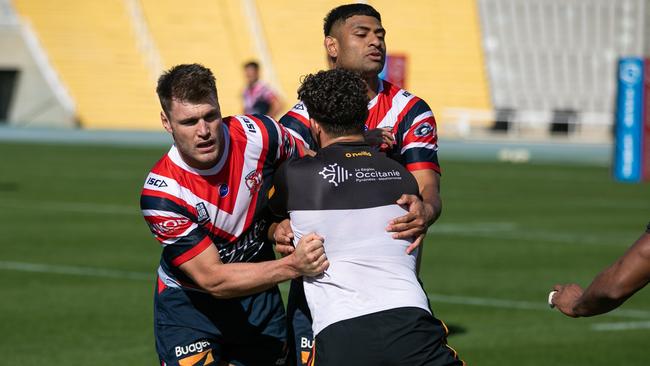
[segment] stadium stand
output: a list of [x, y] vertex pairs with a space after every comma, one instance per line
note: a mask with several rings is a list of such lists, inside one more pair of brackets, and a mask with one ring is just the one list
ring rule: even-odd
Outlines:
[[323, 19], [329, 10], [342, 3], [330, 0], [308, 2], [297, 0], [280, 0], [271, 2], [262, 0], [255, 1], [257, 7], [264, 38], [280, 84], [280, 91], [286, 98], [289, 104], [297, 100], [296, 91], [299, 85], [301, 76], [327, 68], [327, 60], [323, 45]]
[[242, 66], [244, 62], [255, 57], [255, 52], [248, 24], [240, 1], [234, 0], [215, 1], [203, 0], [184, 2], [180, 8], [178, 1], [166, 0], [141, 0], [144, 17], [166, 68], [177, 64], [198, 62], [212, 69], [217, 81], [222, 114], [229, 115], [242, 113], [241, 95], [244, 85]]
[[486, 126], [491, 118], [491, 107], [480, 37], [478, 11], [475, 0], [446, 1], [442, 0], [429, 1], [425, 0], [410, 1], [406, 7], [403, 3], [386, 0], [369, 2], [384, 14], [383, 24], [387, 29], [387, 45], [389, 53], [397, 53], [406, 54], [408, 58], [407, 75], [407, 88], [428, 102], [437, 118], [441, 135], [457, 135], [469, 130], [471, 126]]
[[158, 107], [154, 89], [155, 85], [136, 45], [132, 25], [122, 0], [108, 0], [99, 2], [78, 0], [59, 1], [55, 2], [45, 1], [15, 0], [14, 4], [20, 15], [31, 23], [52, 64], [65, 84], [76, 103], [78, 116], [83, 127], [96, 128], [150, 128], [159, 126]]
[[[527, 130], [543, 134], [563, 132], [579, 134], [590, 139], [607, 139], [612, 120], [616, 88], [616, 62], [620, 56], [644, 55], [644, 31], [648, 29], [647, 3], [643, 0], [573, 0], [569, 1], [547, 0], [478, 0], [481, 16], [483, 41], [489, 73], [492, 99], [496, 109], [515, 110], [514, 125], [521, 131]], [[570, 127], [563, 124], [575, 124]]]

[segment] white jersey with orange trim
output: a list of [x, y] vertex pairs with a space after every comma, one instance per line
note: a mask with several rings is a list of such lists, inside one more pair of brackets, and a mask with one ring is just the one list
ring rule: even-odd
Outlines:
[[[388, 156], [401, 163], [410, 171], [425, 169], [432, 169], [440, 174], [440, 168], [437, 156], [438, 142], [436, 121], [430, 108], [425, 101], [410, 93], [380, 78], [378, 93], [368, 104], [369, 113], [366, 122], [366, 129], [383, 128], [390, 128], [395, 137], [396, 143], [393, 148], [384, 150]], [[317, 147], [311, 136], [309, 128], [309, 113], [304, 103], [299, 102], [280, 119], [280, 123], [289, 129], [296, 138], [304, 142], [305, 146], [315, 150]]]
[[184, 162], [175, 146], [154, 166], [145, 181], [141, 196], [141, 207], [143, 215], [151, 231], [163, 248], [160, 265], [158, 272], [160, 286], [196, 288], [195, 284], [177, 267], [194, 257], [211, 245], [215, 245], [219, 251], [222, 263], [243, 262], [255, 262], [273, 259], [273, 250], [265, 241], [267, 221], [260, 216], [266, 207], [273, 173], [280, 163], [293, 156], [302, 156], [302, 144], [297, 142], [286, 129], [268, 116], [256, 115], [225, 117], [222, 126], [225, 145], [221, 158], [214, 167], [204, 170], [192, 168]]

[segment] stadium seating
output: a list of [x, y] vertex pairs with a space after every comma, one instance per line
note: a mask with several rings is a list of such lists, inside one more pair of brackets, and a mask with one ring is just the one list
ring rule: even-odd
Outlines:
[[270, 55], [283, 93], [289, 104], [296, 100], [296, 92], [301, 76], [327, 68], [327, 58], [323, 46], [323, 19], [329, 10], [336, 6], [342, 4], [338, 1], [316, 1], [284, 0], [272, 1], [256, 0], [258, 12]]
[[123, 1], [118, 0], [94, 1], [73, 0], [55, 1], [15, 0], [14, 4], [22, 18], [30, 22], [47, 54], [75, 101], [78, 115], [82, 126], [96, 128], [151, 128], [159, 126], [158, 112], [159, 108], [155, 96], [155, 83], [136, 45], [132, 27]]
[[442, 129], [447, 121], [443, 117], [451, 114], [445, 110], [449, 108], [455, 109], [486, 110], [491, 109], [487, 79], [483, 64], [484, 60], [480, 37], [479, 20], [475, 0], [444, 1], [413, 0], [406, 4], [388, 0], [376, 0], [368, 2], [377, 8], [383, 15], [382, 21], [387, 30], [387, 45], [389, 53], [405, 54], [408, 59], [406, 87], [413, 92], [427, 101], [438, 118], [438, 123]]
[[255, 57], [253, 42], [241, 2], [236, 0], [213, 1], [209, 0], [200, 0], [185, 2], [181, 8], [176, 0], [141, 0], [142, 10], [153, 39], [159, 51], [163, 63], [166, 68], [177, 64], [198, 62], [210, 68], [215, 75], [223, 114], [228, 115], [242, 113], [241, 95], [244, 87], [243, 63]]

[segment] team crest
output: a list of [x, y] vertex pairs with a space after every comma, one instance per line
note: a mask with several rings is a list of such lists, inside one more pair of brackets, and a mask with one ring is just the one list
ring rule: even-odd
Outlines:
[[251, 171], [251, 172], [247, 174], [245, 178], [246, 180], [246, 185], [249, 190], [252, 194], [257, 192], [260, 190], [262, 183], [262, 173], [258, 171]]
[[415, 129], [414, 134], [417, 137], [424, 137], [432, 133], [434, 129], [430, 123], [426, 122], [424, 123], [423, 123]]

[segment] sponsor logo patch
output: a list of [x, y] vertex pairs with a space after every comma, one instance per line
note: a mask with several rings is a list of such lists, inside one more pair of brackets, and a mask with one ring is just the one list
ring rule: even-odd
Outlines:
[[396, 170], [384, 171], [377, 170], [373, 168], [359, 168], [354, 171], [355, 182], [359, 183], [366, 182], [382, 181], [391, 180], [401, 180], [402, 178], [400, 172]]
[[185, 218], [153, 217], [149, 220], [155, 221], [150, 223], [152, 230], [159, 234], [167, 236], [174, 236], [180, 234], [186, 230], [191, 224], [189, 220]]
[[202, 224], [208, 221], [210, 217], [206, 207], [204, 203], [203, 202], [199, 202], [196, 206], [197, 212], [197, 221], [201, 224]]
[[[198, 366], [209, 365], [215, 361], [211, 353], [210, 342], [206, 341], [200, 341], [184, 346], [176, 346], [174, 349], [175, 356], [179, 358], [179, 366]], [[184, 357], [186, 355], [190, 356]]]
[[302, 110], [304, 110], [305, 109], [303, 104], [299, 103], [295, 105], [294, 105], [293, 109]]
[[335, 187], [338, 187], [339, 184], [344, 182], [352, 176], [345, 168], [341, 167], [336, 163], [334, 163], [323, 168], [319, 173], [323, 178], [330, 183], [334, 184]]
[[347, 158], [366, 157], [372, 157], [372, 155], [370, 152], [366, 151], [363, 151], [359, 152], [349, 152], [345, 153], [345, 157]]

